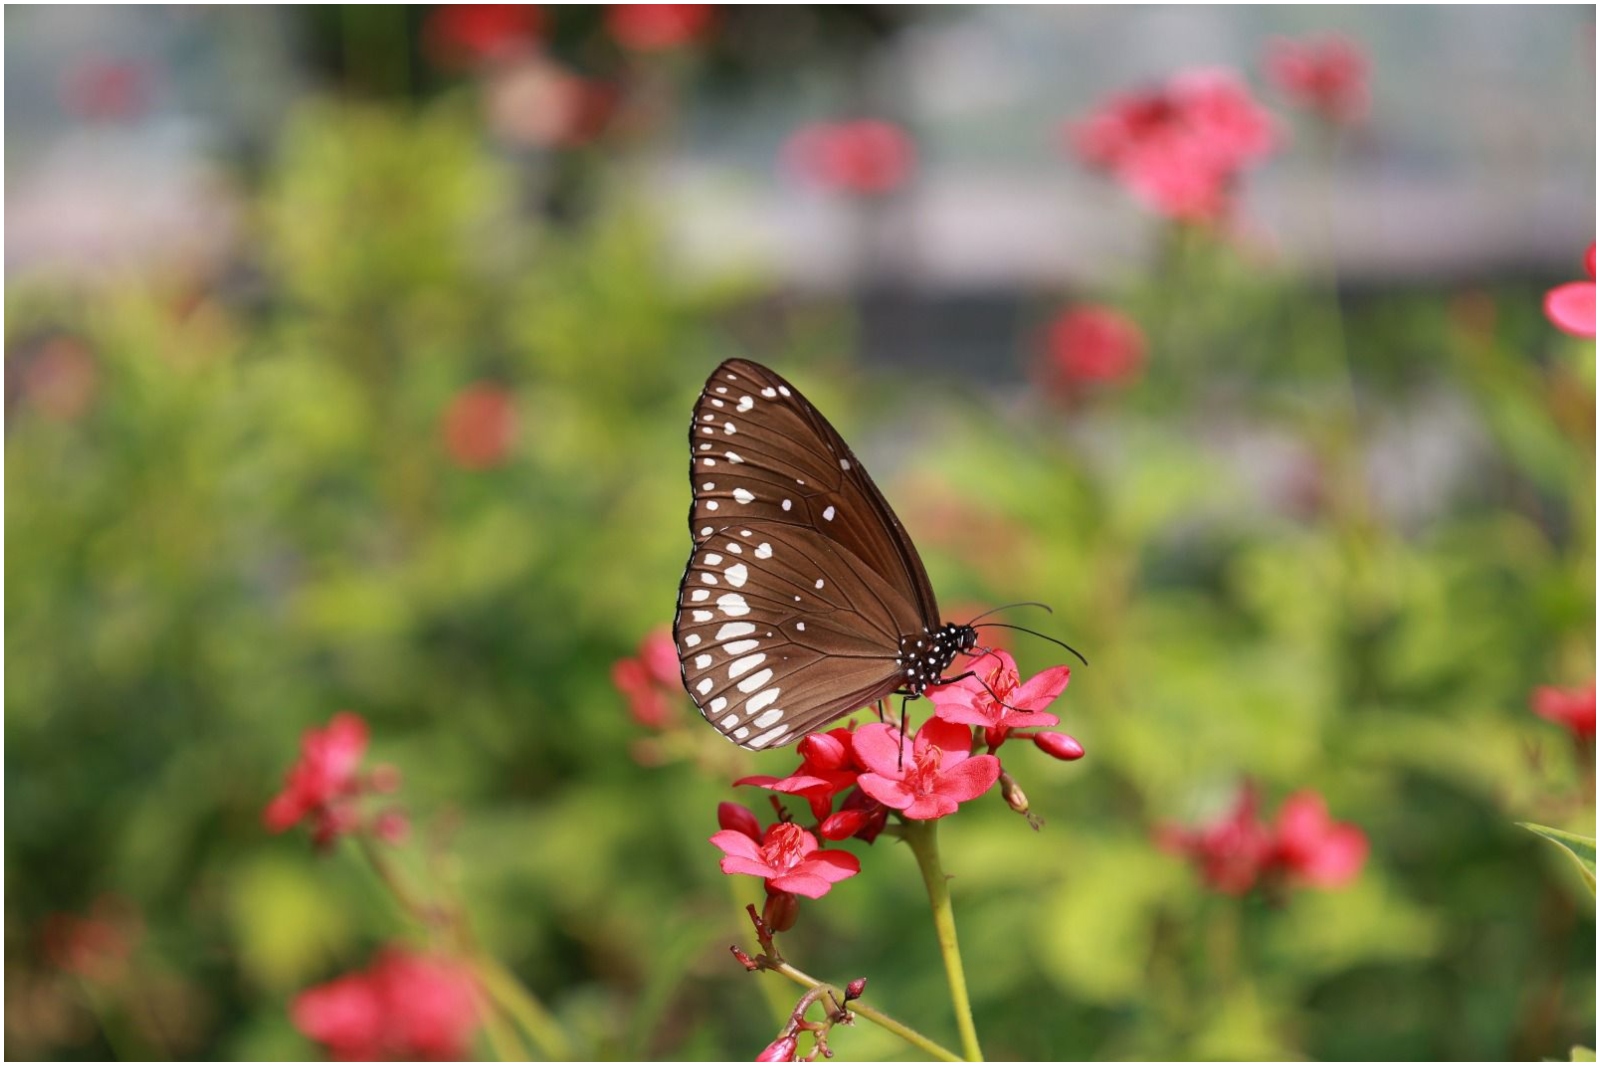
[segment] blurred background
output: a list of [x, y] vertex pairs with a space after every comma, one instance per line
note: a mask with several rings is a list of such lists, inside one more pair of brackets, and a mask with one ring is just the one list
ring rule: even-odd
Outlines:
[[[1516, 821], [1594, 834], [1594, 343], [1546, 292], [1594, 280], [1595, 37], [1590, 7], [334, 7], [12, 7], [6, 11], [6, 409], [5, 1048], [8, 1057], [303, 1058], [340, 1048], [306, 1008], [306, 990], [390, 984], [433, 1003], [384, 959], [483, 951], [519, 983], [527, 1051], [598, 1058], [751, 1058], [772, 1039], [795, 994], [727, 957], [760, 886], [717, 870], [717, 802], [767, 803], [734, 777], [793, 770], [794, 750], [752, 756], [714, 736], [680, 692], [627, 666], [670, 617], [687, 551], [684, 425], [710, 368], [736, 354], [769, 363], [807, 392], [868, 464], [918, 545], [949, 618], [1025, 598], [1056, 608], [1029, 620], [1088, 654], [1055, 710], [1089, 753], [1077, 764], [1006, 748], [1043, 831], [986, 796], [941, 826], [979, 1032], [991, 1058], [1559, 1058], [1594, 1041], [1594, 900], [1560, 852]], [[948, 1045], [955, 1035], [925, 900], [910, 854], [889, 840], [849, 843], [864, 872], [805, 909], [784, 950], [801, 969], [839, 982], [867, 976], [871, 1001]], [[1270, 815], [1307, 790], [1367, 840], [1365, 863], [1339, 883], [1229, 889], [1172, 828], [1220, 826], [1247, 793]], [[347, 709], [370, 735], [352, 821], [274, 834], [262, 820], [302, 744]], [[496, 1026], [467, 1021], [445, 1038], [383, 1053], [505, 1054]], [[862, 1024], [832, 1040], [844, 1058], [918, 1057], [881, 1030]], [[398, 886], [450, 906], [449, 922], [417, 921]], [[1018, 637], [1024, 675], [1055, 663], [1057, 648]]]

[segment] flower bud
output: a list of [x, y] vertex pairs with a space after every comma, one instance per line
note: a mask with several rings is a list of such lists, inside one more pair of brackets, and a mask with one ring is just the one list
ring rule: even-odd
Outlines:
[[758, 819], [752, 811], [741, 805], [729, 802], [720, 802], [718, 808], [718, 819], [719, 827], [725, 830], [731, 830], [744, 834], [759, 843], [763, 837]]
[[859, 978], [850, 982], [847, 986], [845, 992], [845, 1001], [848, 1002], [859, 998], [863, 995], [866, 984], [866, 978]]
[[1040, 732], [1033, 735], [1034, 742], [1038, 748], [1054, 758], [1064, 761], [1072, 761], [1082, 758], [1085, 752], [1082, 746], [1075, 738], [1062, 733]]
[[736, 946], [730, 946], [730, 951], [739, 963], [744, 966], [747, 971], [754, 972], [760, 968], [759, 964], [745, 952]]
[[823, 820], [819, 827], [819, 834], [827, 840], [840, 841], [850, 838], [867, 825], [871, 818], [869, 812], [858, 809], [850, 809], [836, 812]]
[[798, 898], [792, 893], [779, 891], [769, 893], [762, 914], [763, 920], [772, 932], [783, 932], [792, 928], [798, 919], [799, 907]]
[[838, 770], [848, 765], [850, 761], [850, 752], [846, 745], [835, 737], [825, 733], [809, 735], [802, 739], [798, 747], [799, 754], [812, 766], [821, 770]]
[[770, 1044], [760, 1053], [754, 1061], [761, 1062], [774, 1062], [795, 1061], [797, 1050], [797, 1040], [792, 1034], [781, 1037]]
[[1029, 802], [1024, 792], [1011, 775], [1007, 772], [1003, 772], [1000, 776], [1000, 782], [1002, 795], [1009, 807], [1018, 813], [1026, 815], [1029, 811]]

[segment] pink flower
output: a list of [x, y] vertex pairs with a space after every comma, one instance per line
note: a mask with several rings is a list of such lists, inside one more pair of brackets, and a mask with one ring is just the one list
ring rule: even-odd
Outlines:
[[901, 811], [906, 818], [921, 820], [938, 819], [956, 811], [960, 803], [972, 800], [989, 790], [1000, 776], [1000, 761], [992, 755], [970, 755], [972, 736], [970, 729], [937, 717], [928, 719], [902, 754], [902, 736], [898, 728], [882, 723], [869, 724], [856, 732], [854, 745], [857, 758], [870, 772], [861, 774], [858, 783], [862, 791], [888, 807]]
[[1334, 823], [1329, 817], [1324, 799], [1314, 792], [1302, 791], [1287, 798], [1279, 811], [1276, 829], [1274, 861], [1291, 875], [1313, 886], [1324, 888], [1338, 888], [1348, 883], [1358, 875], [1365, 862], [1369, 847], [1365, 834], [1354, 825]]
[[708, 4], [613, 4], [606, 7], [605, 25], [612, 37], [623, 47], [640, 52], [656, 52], [670, 50], [702, 38], [707, 34], [714, 20], [715, 7]]
[[793, 775], [782, 779], [766, 775], [752, 775], [735, 780], [734, 785], [752, 785], [783, 793], [802, 796], [809, 802], [813, 815], [819, 822], [829, 817], [834, 796], [855, 784], [860, 771], [853, 758], [851, 728], [839, 727], [823, 733], [803, 737], [798, 746], [803, 761]]
[[671, 720], [674, 701], [681, 691], [681, 673], [676, 650], [670, 632], [664, 627], [659, 627], [646, 636], [636, 657], [619, 660], [612, 666], [612, 682], [628, 701], [630, 713], [635, 720], [648, 728], [661, 729]]
[[1216, 822], [1194, 829], [1166, 827], [1158, 832], [1158, 841], [1165, 849], [1191, 857], [1199, 867], [1202, 878], [1215, 890], [1232, 895], [1243, 895], [1253, 887], [1269, 862], [1273, 848], [1270, 831], [1257, 817], [1258, 798], [1253, 788], [1245, 787], [1241, 791], [1233, 809]]
[[797, 1047], [797, 1038], [791, 1034], [780, 1037], [769, 1045], [758, 1055], [754, 1061], [759, 1062], [777, 1062], [796, 1061]]
[[1591, 339], [1596, 338], [1596, 246], [1591, 242], [1584, 262], [1591, 280], [1572, 282], [1557, 287], [1546, 294], [1544, 307], [1547, 316], [1554, 325], [1570, 335]]
[[1189, 856], [1198, 864], [1203, 879], [1214, 889], [1232, 895], [1243, 895], [1265, 879], [1277, 883], [1284, 879], [1319, 888], [1340, 888], [1359, 874], [1368, 853], [1368, 839], [1358, 827], [1330, 820], [1323, 798], [1311, 791], [1300, 791], [1284, 801], [1275, 826], [1268, 826], [1258, 816], [1258, 798], [1253, 787], [1245, 786], [1231, 812], [1214, 823], [1194, 829], [1166, 827], [1158, 831], [1157, 840], [1165, 849]]
[[572, 148], [595, 140], [609, 125], [620, 95], [617, 87], [598, 80], [582, 77], [541, 53], [531, 53], [512, 62], [498, 64], [487, 76], [482, 100], [488, 125], [495, 135], [509, 144], [545, 148]]
[[950, 684], [933, 687], [927, 691], [937, 718], [949, 723], [984, 727], [985, 740], [991, 751], [1000, 745], [1012, 729], [1059, 725], [1059, 717], [1044, 711], [1064, 690], [1070, 678], [1070, 669], [1064, 666], [1052, 667], [1021, 683], [1015, 660], [1006, 651], [993, 651], [972, 660], [967, 667], [975, 676]]
[[538, 42], [544, 31], [544, 15], [535, 5], [481, 4], [445, 4], [434, 8], [427, 17], [422, 29], [422, 48], [432, 63], [441, 69], [454, 70], [475, 66], [529, 50]]
[[1146, 344], [1142, 330], [1132, 319], [1111, 308], [1102, 306], [1083, 306], [1061, 313], [1048, 326], [1045, 339], [1044, 368], [1047, 385], [1057, 392], [1069, 392], [1078, 384], [1088, 382], [1119, 383], [1135, 378], [1143, 368]]
[[366, 971], [350, 974], [299, 994], [289, 1010], [293, 1024], [309, 1038], [327, 1046], [336, 1058], [351, 1060], [460, 1060], [471, 1056], [470, 1038], [479, 1024], [476, 987], [470, 973], [456, 961], [391, 949], [382, 952]]
[[1596, 685], [1592, 680], [1588, 685], [1571, 688], [1560, 688], [1552, 686], [1541, 686], [1532, 693], [1531, 704], [1535, 714], [1565, 727], [1580, 741], [1593, 741], [1596, 735]]
[[1229, 210], [1233, 191], [1243, 171], [1271, 154], [1277, 139], [1271, 116], [1258, 104], [1235, 73], [1217, 68], [1180, 72], [1159, 88], [1116, 96], [1068, 131], [1083, 161], [1114, 176], [1144, 205], [1175, 220], [1206, 221], [1217, 219]]
[[512, 394], [502, 386], [488, 383], [480, 383], [464, 389], [453, 398], [443, 416], [442, 429], [446, 452], [456, 465], [469, 470], [486, 469], [501, 464], [507, 457], [516, 435], [516, 414]]
[[709, 839], [724, 852], [720, 868], [727, 874], [747, 874], [764, 878], [769, 895], [786, 893], [818, 898], [827, 893], [833, 884], [859, 873], [859, 859], [847, 852], [822, 849], [813, 835], [793, 823], [781, 822], [771, 825], [759, 839], [750, 832], [748, 823], [741, 818], [734, 828], [724, 828]]
[[1264, 66], [1267, 77], [1292, 103], [1311, 111], [1330, 124], [1339, 125], [1354, 124], [1366, 116], [1370, 102], [1367, 80], [1368, 64], [1367, 54], [1354, 42], [1337, 34], [1298, 40], [1275, 38], [1268, 42]]
[[816, 123], [802, 127], [790, 137], [783, 150], [784, 164], [800, 177], [824, 189], [851, 194], [870, 195], [889, 192], [905, 184], [915, 164], [915, 147], [909, 136], [898, 126], [881, 120], [863, 119], [838, 123]]
[[303, 735], [300, 760], [288, 771], [284, 790], [270, 802], [264, 813], [264, 823], [271, 832], [282, 832], [308, 817], [313, 820], [313, 838], [320, 844], [330, 843], [335, 837], [356, 827], [355, 813], [351, 804], [363, 787], [356, 771], [369, 741], [367, 726], [358, 715], [342, 711], [333, 718], [324, 730], [310, 729]]

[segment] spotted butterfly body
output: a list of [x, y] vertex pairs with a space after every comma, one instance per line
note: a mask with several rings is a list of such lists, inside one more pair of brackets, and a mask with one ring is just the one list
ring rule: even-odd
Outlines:
[[680, 586], [674, 634], [686, 689], [705, 718], [731, 741], [754, 750], [786, 745], [861, 707], [898, 691], [915, 697], [940, 680], [956, 655], [976, 645], [973, 628], [939, 621], [937, 603], [919, 556], [896, 516], [855, 455], [824, 417], [784, 378], [754, 362], [734, 358], [714, 370], [696, 402], [690, 430], [693, 550]]

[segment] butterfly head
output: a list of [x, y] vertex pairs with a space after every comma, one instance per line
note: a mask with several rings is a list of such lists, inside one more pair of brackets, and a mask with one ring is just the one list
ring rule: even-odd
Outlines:
[[919, 697], [925, 688], [938, 684], [958, 654], [969, 652], [977, 643], [977, 631], [969, 625], [946, 623], [938, 629], [901, 637], [896, 664], [902, 671], [902, 688]]

